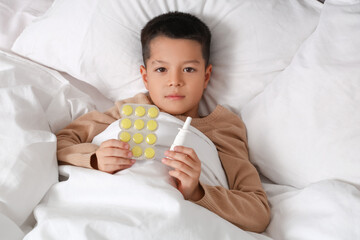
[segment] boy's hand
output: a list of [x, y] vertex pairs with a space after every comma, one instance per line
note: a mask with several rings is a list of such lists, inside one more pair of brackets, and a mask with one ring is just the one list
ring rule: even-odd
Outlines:
[[177, 187], [182, 194], [186, 200], [196, 201], [202, 198], [204, 194], [204, 190], [202, 188], [199, 183], [199, 179], [201, 171], [201, 163], [193, 149], [181, 146], [176, 146], [173, 151], [165, 151], [165, 156], [169, 158], [163, 158], [162, 162], [168, 166], [175, 168], [168, 173], [178, 181]]
[[112, 139], [110, 140], [104, 141], [96, 151], [97, 165], [97, 169], [104, 172], [110, 173], [114, 173], [119, 171], [131, 167], [135, 163], [135, 159], [129, 159], [133, 156], [131, 151], [129, 149], [130, 147], [128, 143], [123, 142], [119, 140]]

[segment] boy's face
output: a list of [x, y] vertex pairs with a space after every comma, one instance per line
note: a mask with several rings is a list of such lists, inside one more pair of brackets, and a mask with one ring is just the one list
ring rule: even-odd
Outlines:
[[160, 109], [168, 113], [175, 115], [181, 114], [193, 117], [198, 117], [198, 106], [204, 90], [208, 84], [213, 66], [210, 65], [205, 68], [205, 61], [203, 58], [201, 44], [194, 40], [180, 39], [174, 39], [163, 36], [157, 36], [150, 43], [150, 57], [146, 62], [146, 69], [143, 65], [140, 68], [144, 84], [149, 93], [152, 100]]

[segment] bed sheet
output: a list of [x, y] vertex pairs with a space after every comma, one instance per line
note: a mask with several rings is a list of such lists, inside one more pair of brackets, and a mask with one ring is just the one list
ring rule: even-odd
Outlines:
[[[4, 225], [0, 225], [2, 234], [6, 234], [7, 230], [19, 228], [28, 229], [27, 221], [31, 216], [33, 210], [53, 183], [57, 182], [58, 176], [56, 157], [56, 138], [54, 133], [79, 116], [95, 108], [89, 96], [85, 95], [74, 87], [58, 73], [34, 63], [4, 52], [0, 52], [0, 118], [2, 123], [0, 127], [0, 166], [0, 211]], [[13, 223], [12, 227], [6, 227]]]
[[87, 95], [91, 98], [95, 106], [96, 110], [103, 112], [109, 109], [114, 106], [114, 101], [113, 101], [105, 96], [97, 89], [93, 86], [70, 75], [64, 72], [59, 72], [63, 78], [64, 77], [67, 81], [68, 80], [71, 85], [75, 87], [82, 92]]

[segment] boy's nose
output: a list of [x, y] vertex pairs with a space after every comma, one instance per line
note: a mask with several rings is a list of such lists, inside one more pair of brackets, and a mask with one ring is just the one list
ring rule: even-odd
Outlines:
[[183, 82], [181, 74], [182, 73], [176, 72], [172, 74], [171, 75], [169, 81], [169, 86], [174, 86], [178, 87], [183, 85]]

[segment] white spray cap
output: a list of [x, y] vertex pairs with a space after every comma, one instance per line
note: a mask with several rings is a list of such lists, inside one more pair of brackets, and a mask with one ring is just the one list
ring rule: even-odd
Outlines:
[[187, 117], [187, 118], [182, 128], [183, 130], [187, 130], [189, 127], [192, 120], [192, 118], [191, 117]]

